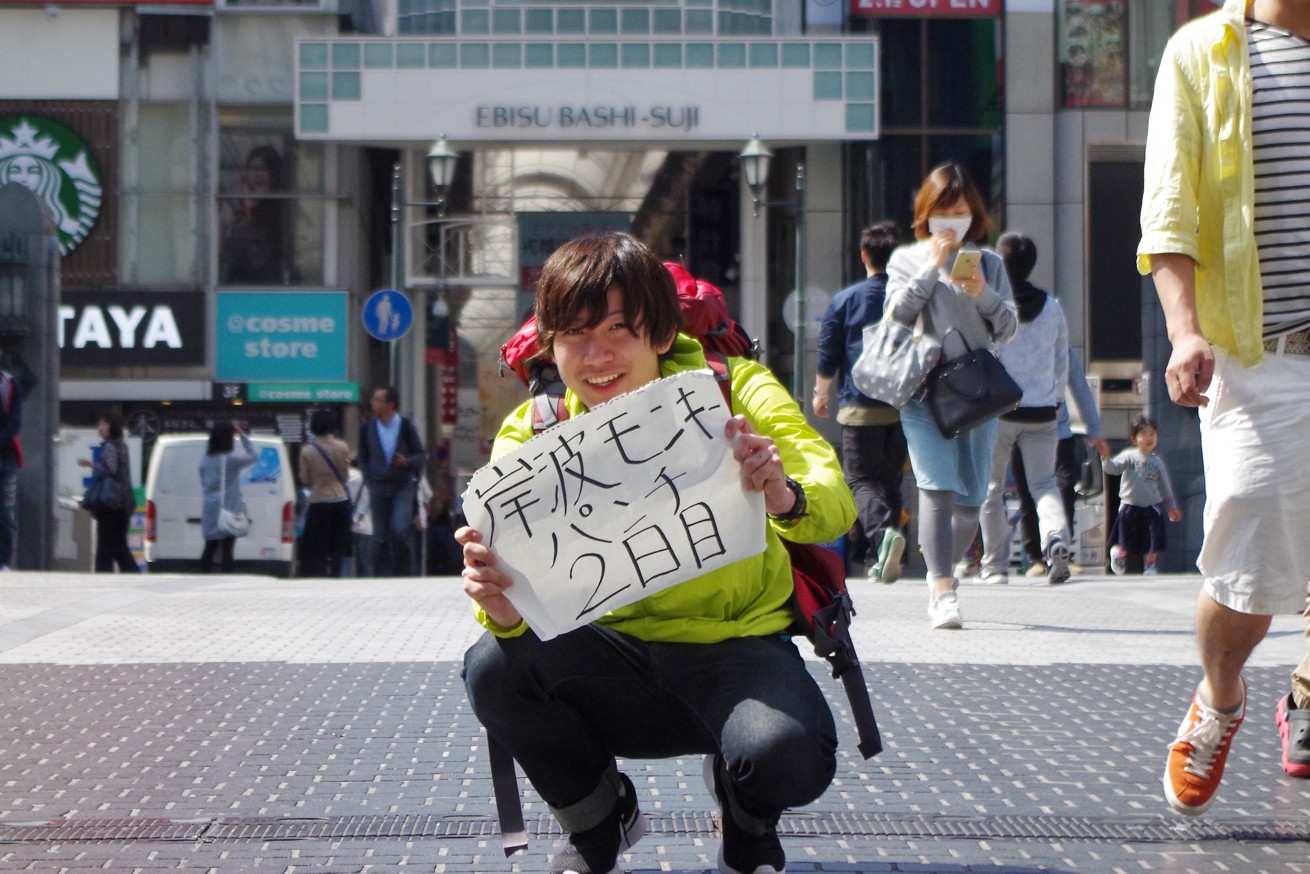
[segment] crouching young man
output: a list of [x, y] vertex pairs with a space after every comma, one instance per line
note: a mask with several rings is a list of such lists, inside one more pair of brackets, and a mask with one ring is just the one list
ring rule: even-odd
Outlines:
[[[551, 860], [551, 874], [607, 874], [618, 871], [618, 855], [643, 835], [644, 827], [634, 783], [616, 768], [616, 758], [658, 758], [704, 754], [707, 778], [721, 807], [720, 871], [759, 874], [784, 871], [786, 859], [775, 829], [783, 809], [808, 804], [825, 792], [834, 773], [836, 738], [832, 713], [789, 635], [790, 560], [779, 536], [803, 542], [830, 541], [850, 529], [856, 511], [833, 450], [809, 425], [789, 393], [764, 366], [745, 358], [728, 358], [733, 416], [726, 425], [744, 489], [763, 493], [768, 519], [765, 551], [610, 612], [594, 623], [542, 642], [504, 595], [510, 581], [480, 532], [465, 527], [455, 535], [464, 548], [464, 590], [475, 601], [477, 619], [488, 631], [466, 653], [464, 676], [472, 707], [489, 734], [510, 751], [570, 838]], [[537, 287], [536, 314], [541, 348], [553, 357], [566, 388], [565, 403], [572, 416], [666, 376], [707, 366], [700, 343], [679, 332], [681, 317], [673, 278], [651, 251], [628, 235], [604, 232], [568, 242], [548, 259]], [[493, 445], [494, 459], [534, 436], [532, 404], [528, 401], [506, 419]]]

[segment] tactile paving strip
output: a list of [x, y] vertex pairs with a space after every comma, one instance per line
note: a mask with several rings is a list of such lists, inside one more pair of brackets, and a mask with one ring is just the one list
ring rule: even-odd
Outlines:
[[[1310, 840], [1310, 822], [1283, 820], [1189, 821], [1160, 817], [1106, 819], [1072, 816], [976, 816], [896, 815], [850, 812], [787, 815], [778, 823], [781, 837], [828, 835], [858, 838], [927, 838], [1067, 840], [1151, 843], [1214, 841], [1293, 842]], [[191, 841], [220, 842], [398, 838], [489, 838], [498, 834], [494, 818], [477, 816], [356, 816], [336, 818], [284, 818], [262, 817], [174, 821], [154, 819], [74, 820], [0, 824], [0, 844], [39, 842]], [[648, 831], [662, 834], [715, 835], [715, 813], [699, 811], [648, 816]], [[548, 815], [529, 820], [529, 830], [537, 836], [559, 835], [558, 825]]]

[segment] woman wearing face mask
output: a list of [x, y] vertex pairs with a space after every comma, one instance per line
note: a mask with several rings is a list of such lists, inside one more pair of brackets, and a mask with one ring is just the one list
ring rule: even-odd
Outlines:
[[[912, 227], [918, 242], [897, 249], [889, 261], [886, 310], [897, 320], [910, 325], [922, 313], [925, 333], [944, 342], [944, 355], [962, 355], [964, 342], [971, 348], [996, 348], [1015, 334], [1017, 322], [1011, 289], [1001, 258], [987, 250], [968, 279], [953, 281], [949, 278], [957, 253], [983, 236], [990, 222], [985, 204], [963, 167], [952, 162], [936, 167], [923, 182], [916, 197]], [[925, 400], [916, 397], [901, 409], [901, 419], [920, 496], [919, 540], [927, 567], [930, 624], [934, 628], [960, 629], [963, 624], [952, 569], [973, 540], [985, 495], [998, 422], [994, 420], [950, 440], [941, 435]]]

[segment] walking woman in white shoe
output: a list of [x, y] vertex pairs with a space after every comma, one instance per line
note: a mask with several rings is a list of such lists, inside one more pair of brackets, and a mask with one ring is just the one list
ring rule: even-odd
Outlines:
[[[971, 348], [996, 348], [1015, 334], [1017, 322], [1011, 289], [1001, 258], [986, 250], [969, 279], [953, 281], [949, 278], [957, 253], [984, 236], [990, 223], [985, 204], [964, 168], [952, 162], [936, 167], [923, 182], [916, 197], [912, 227], [918, 242], [896, 250], [888, 264], [887, 311], [897, 320], [910, 325], [922, 314], [925, 334], [945, 341], [944, 354], [962, 354], [962, 341]], [[952, 569], [973, 540], [985, 496], [998, 423], [994, 420], [949, 440], [940, 433], [927, 402], [916, 396], [901, 409], [901, 419], [919, 492], [919, 538], [927, 569], [929, 621], [933, 628], [959, 629], [963, 624]]]

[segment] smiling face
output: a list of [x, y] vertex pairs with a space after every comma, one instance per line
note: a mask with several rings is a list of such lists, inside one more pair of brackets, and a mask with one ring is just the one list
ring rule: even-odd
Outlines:
[[639, 327], [635, 329], [624, 319], [623, 290], [612, 286], [606, 294], [607, 308], [604, 317], [596, 324], [588, 326], [593, 320], [590, 313], [582, 313], [573, 325], [555, 333], [551, 351], [562, 380], [588, 408], [638, 388], [661, 377], [659, 356], [672, 346], [672, 338], [659, 347], [652, 344], [646, 331]]

